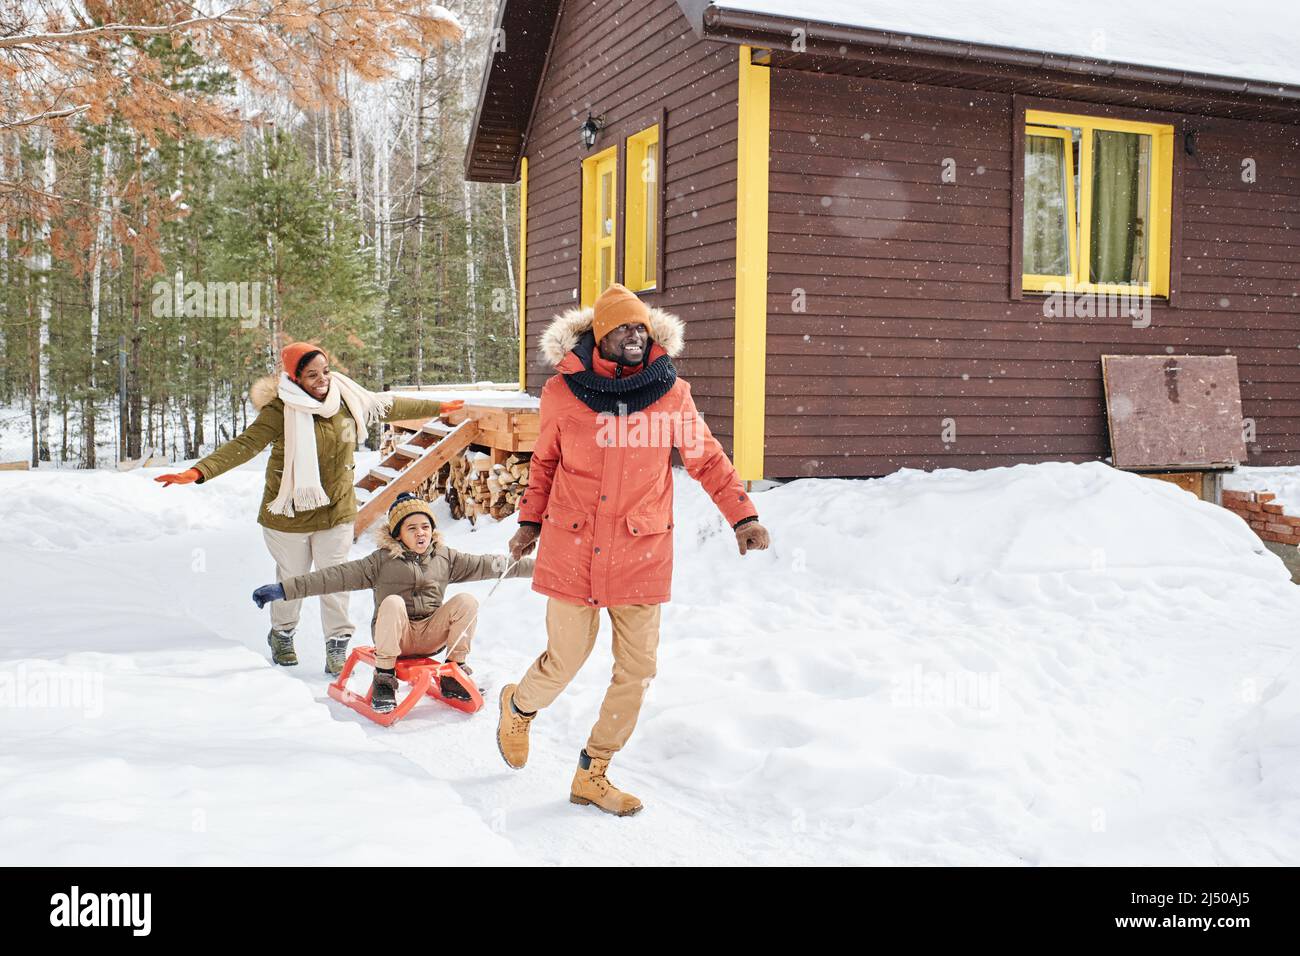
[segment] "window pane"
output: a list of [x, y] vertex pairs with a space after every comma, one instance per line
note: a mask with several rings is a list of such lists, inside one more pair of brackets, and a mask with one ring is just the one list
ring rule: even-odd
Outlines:
[[600, 206], [601, 232], [604, 237], [612, 236], [613, 231], [613, 221], [611, 213], [612, 207], [613, 183], [613, 171], [607, 171], [601, 174], [601, 202]]
[[646, 180], [643, 211], [645, 227], [645, 242], [643, 262], [644, 279], [648, 284], [655, 281], [657, 252], [655, 231], [658, 208], [657, 197], [657, 177], [652, 159], [648, 166], [648, 172]]
[[1068, 234], [1069, 227], [1067, 197], [1065, 140], [1053, 137], [1026, 135], [1023, 241], [1023, 271], [1027, 274], [1062, 276], [1070, 273]]
[[1146, 220], [1149, 206], [1151, 139], [1149, 135], [1100, 130], [1094, 130], [1092, 204], [1090, 226], [1090, 281], [1107, 283], [1141, 283], [1147, 281], [1149, 226]]

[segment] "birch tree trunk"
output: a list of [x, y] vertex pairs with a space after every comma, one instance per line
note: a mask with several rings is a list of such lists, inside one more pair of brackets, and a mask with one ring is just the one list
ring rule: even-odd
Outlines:
[[364, 182], [362, 174], [362, 149], [358, 126], [356, 105], [353, 94], [349, 89], [349, 71], [344, 71], [344, 90], [347, 97], [352, 165], [352, 172], [356, 217], [358, 222], [364, 226]]
[[[51, 301], [50, 275], [51, 265], [51, 226], [48, 214], [43, 212], [40, 219], [38, 240], [39, 244], [35, 266], [39, 276], [38, 301], [38, 365], [36, 397], [36, 426], [33, 436], [33, 466], [51, 459], [49, 435], [50, 419], [49, 368]], [[44, 151], [41, 180], [41, 190], [47, 194], [54, 192], [56, 177], [53, 134], [44, 130]]]
[[98, 364], [98, 349], [101, 311], [101, 292], [104, 250], [107, 244], [110, 216], [112, 153], [110, 141], [106, 138], [101, 150], [96, 224], [91, 253], [92, 268], [90, 298], [90, 350], [89, 379], [90, 393], [83, 406], [83, 439], [84, 449], [82, 467], [96, 468], [96, 411]]
[[415, 380], [417, 386], [423, 385], [424, 357], [424, 320], [423, 307], [424, 293], [422, 279], [425, 223], [424, 218], [424, 179], [421, 164], [424, 123], [425, 70], [426, 58], [421, 57], [419, 61], [416, 87], [417, 117], [414, 131], [413, 154], [413, 180], [415, 192], [417, 236], [414, 267], [415, 305]]
[[505, 188], [500, 188], [498, 192], [500, 202], [502, 243], [509, 290], [509, 301], [516, 306], [512, 310], [512, 327], [515, 335], [519, 335], [519, 317], [518, 298], [520, 291], [517, 287], [513, 265], [513, 255], [510, 239], [510, 231], [511, 227]]

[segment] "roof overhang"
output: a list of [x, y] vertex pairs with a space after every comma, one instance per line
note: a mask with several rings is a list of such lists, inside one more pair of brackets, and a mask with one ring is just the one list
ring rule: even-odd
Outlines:
[[508, 183], [518, 182], [526, 137], [541, 86], [563, 0], [501, 0], [494, 25], [495, 42], [489, 48], [465, 157], [465, 178], [470, 181]]

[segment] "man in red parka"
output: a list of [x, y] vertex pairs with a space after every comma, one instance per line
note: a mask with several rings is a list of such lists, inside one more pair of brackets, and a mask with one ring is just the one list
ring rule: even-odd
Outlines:
[[736, 471], [698, 413], [687, 382], [678, 378], [671, 359], [683, 349], [683, 323], [673, 315], [648, 306], [622, 285], [613, 284], [589, 308], [571, 310], [557, 317], [541, 338], [540, 349], [557, 371], [541, 391], [540, 429], [510, 551], [518, 560], [541, 539], [532, 588], [547, 596], [547, 647], [517, 684], [502, 688], [497, 743], [506, 763], [517, 770], [527, 763], [529, 723], [563, 691], [589, 656], [599, 628], [599, 608], [607, 608], [612, 624], [613, 675], [596, 723], [580, 758], [571, 789], [571, 803], [594, 805], [610, 813], [627, 816], [642, 809], [639, 799], [614, 787], [606, 777], [608, 762], [631, 736], [646, 689], [655, 674], [661, 605], [670, 599], [673, 538], [672, 449], [678, 448], [687, 472], [704, 487], [735, 532], [739, 553], [768, 548], [769, 537]]

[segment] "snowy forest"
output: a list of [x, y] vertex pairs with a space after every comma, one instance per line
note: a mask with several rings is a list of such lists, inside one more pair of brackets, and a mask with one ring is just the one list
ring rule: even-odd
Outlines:
[[89, 468], [148, 455], [192, 459], [244, 428], [249, 382], [273, 368], [280, 344], [305, 337], [324, 345], [342, 369], [376, 387], [515, 377], [517, 347], [516, 269], [518, 217], [517, 189], [465, 182], [461, 163], [496, 4], [493, 0], [454, 0], [447, 7], [367, 0], [340, 9], [310, 0], [275, 4], [196, 5], [170, 0], [97, 0], [74, 6], [51, 0], [0, 0], [0, 427], [31, 435], [30, 461]]

